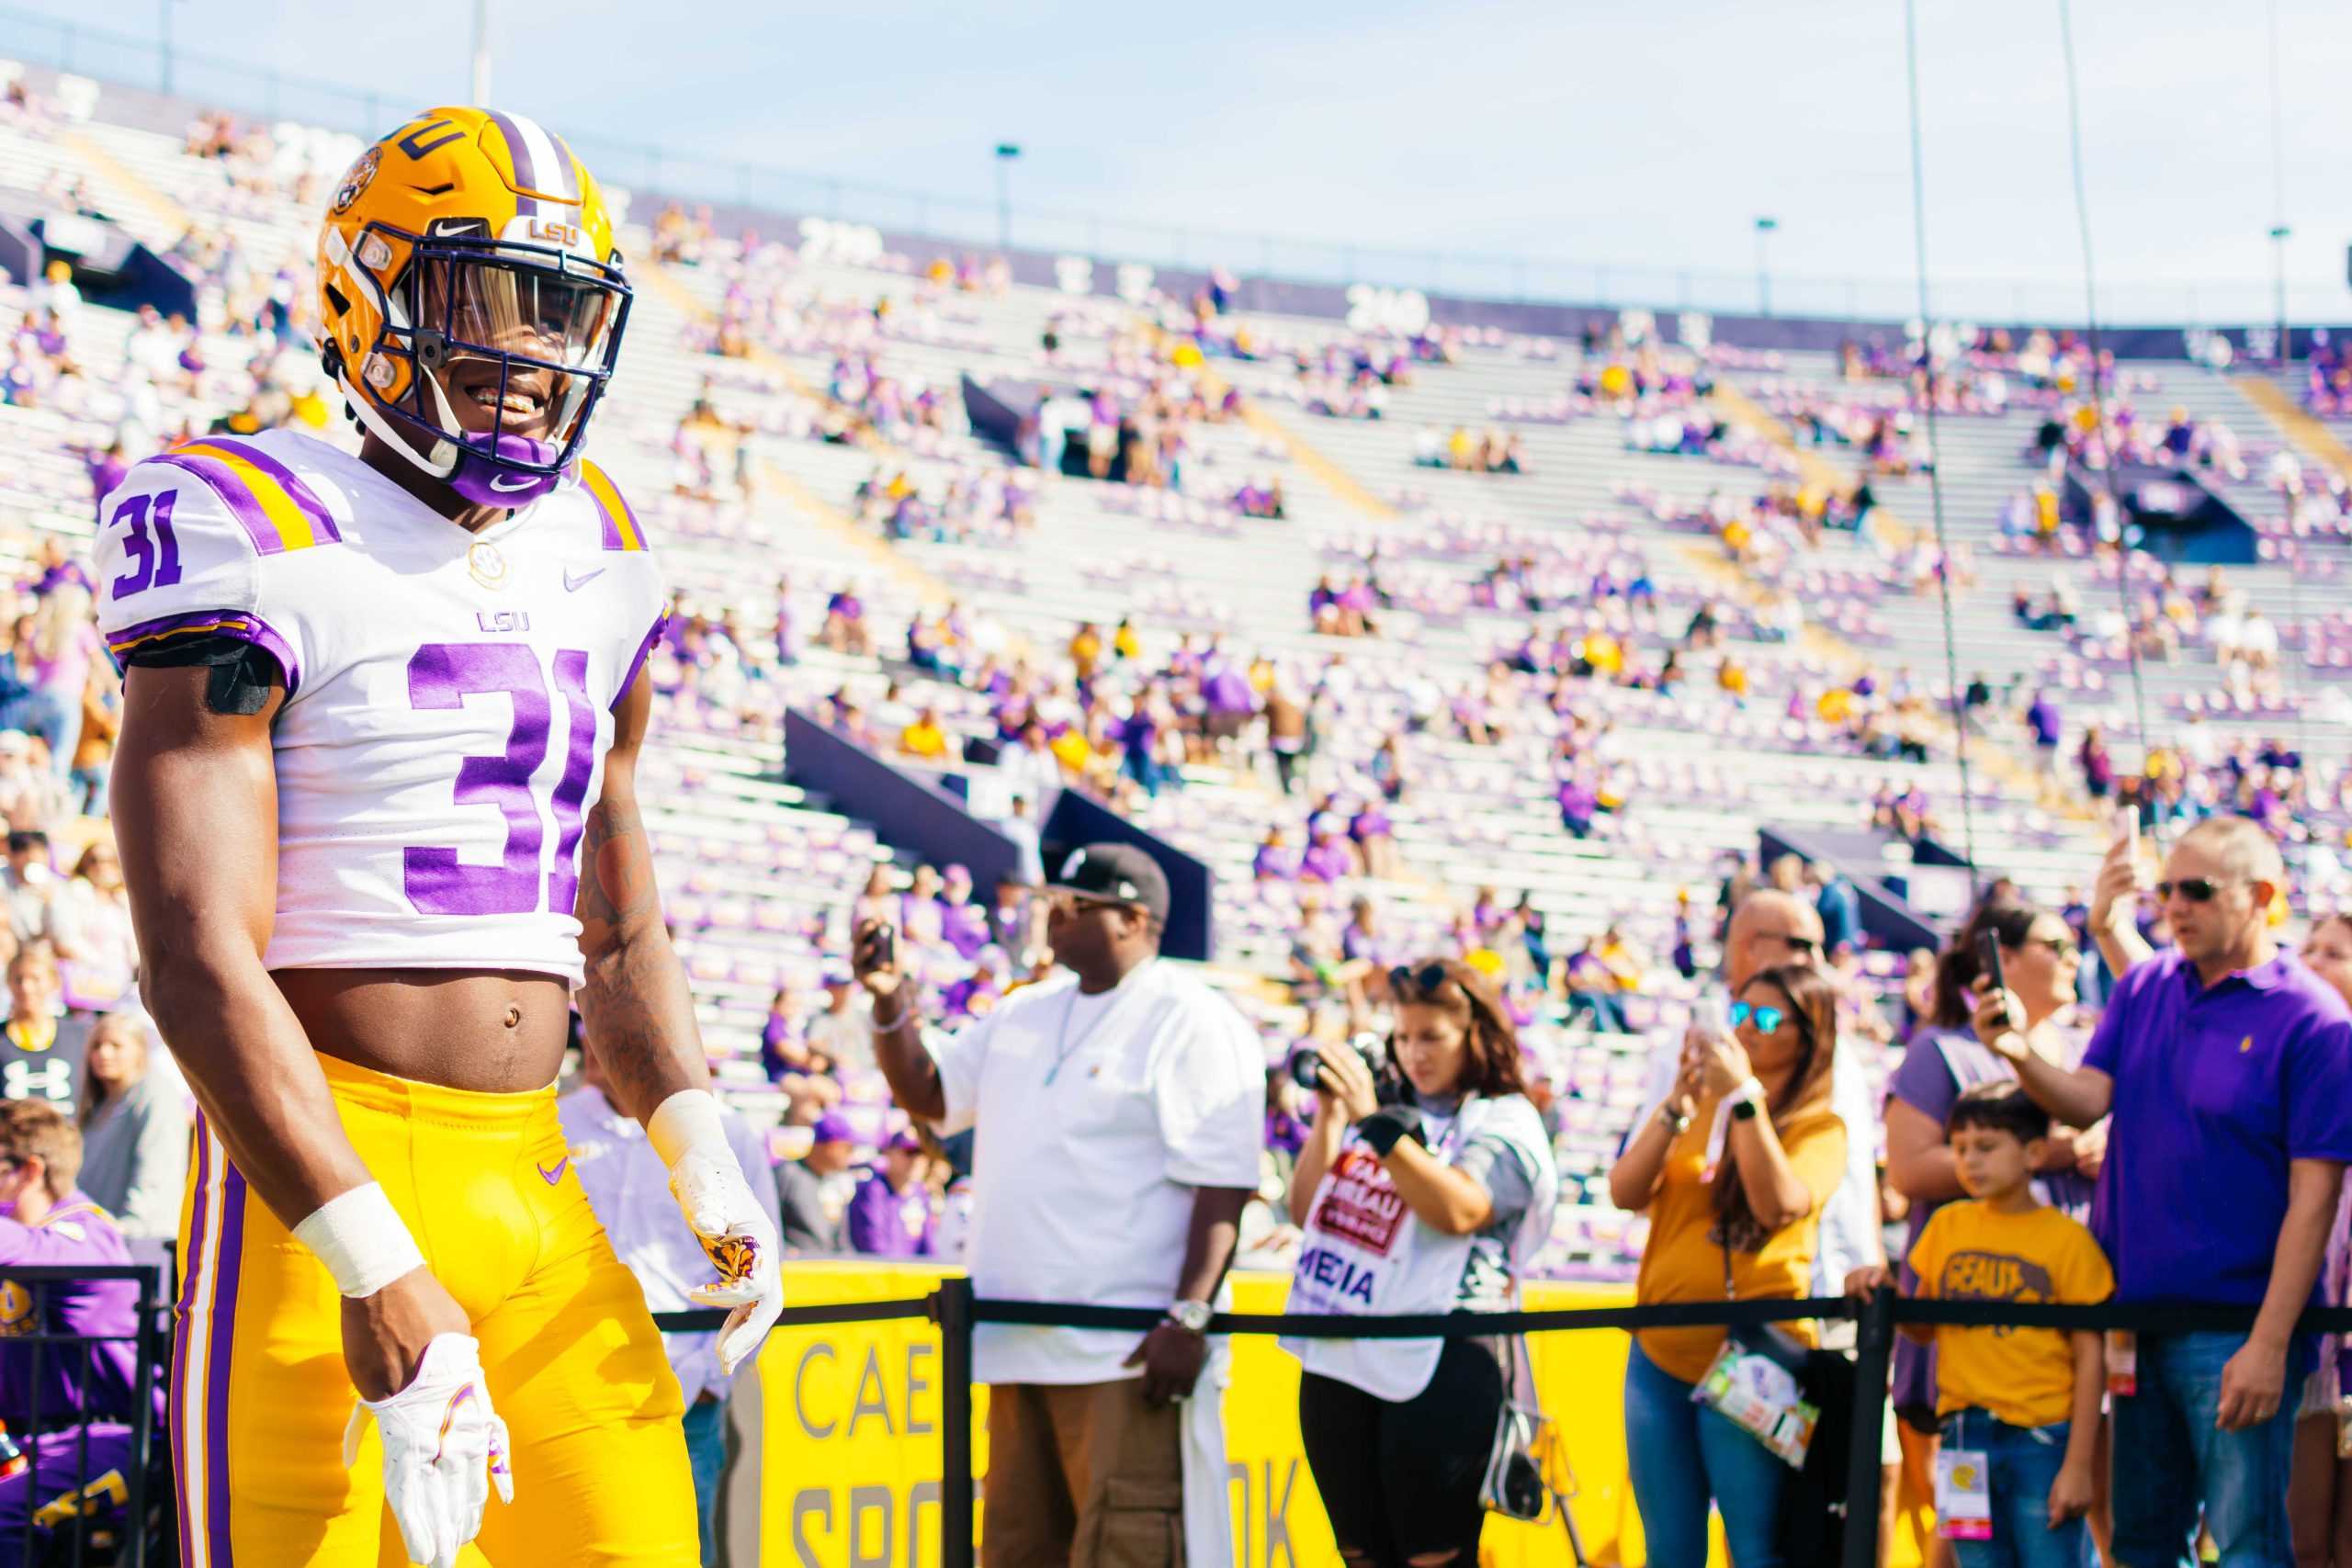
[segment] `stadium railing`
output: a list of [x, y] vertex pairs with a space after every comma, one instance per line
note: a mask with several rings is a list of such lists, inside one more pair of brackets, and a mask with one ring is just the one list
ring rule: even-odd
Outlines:
[[[2255, 1307], [2030, 1303], [1908, 1299], [1883, 1291], [1870, 1297], [1705, 1302], [1529, 1312], [1363, 1316], [1218, 1314], [1207, 1332], [1345, 1339], [1490, 1337], [1504, 1335], [1709, 1325], [1752, 1326], [1804, 1319], [1851, 1320], [1857, 1328], [1845, 1496], [1870, 1499], [1869, 1506], [1846, 1510], [1840, 1568], [1874, 1568], [1879, 1560], [1880, 1425], [1886, 1413], [1894, 1336], [1902, 1324], [2161, 1333], [2247, 1330], [2256, 1316]], [[779, 1326], [813, 1326], [924, 1318], [937, 1325], [942, 1335], [942, 1568], [973, 1568], [976, 1492], [972, 1466], [972, 1341], [975, 1325], [987, 1323], [1148, 1331], [1166, 1317], [1162, 1310], [980, 1299], [967, 1278], [950, 1278], [923, 1298], [786, 1309]], [[2299, 1323], [2298, 1333], [2352, 1333], [2352, 1307], [2310, 1309]], [[713, 1309], [655, 1314], [665, 1332], [716, 1328], [726, 1314]]]
[[[0, 1286], [0, 1348], [12, 1357], [24, 1355], [26, 1385], [34, 1392], [28, 1431], [9, 1433], [22, 1450], [27, 1498], [18, 1531], [17, 1562], [59, 1568], [111, 1563], [119, 1568], [167, 1568], [173, 1559], [168, 1487], [158, 1497], [158, 1517], [151, 1520], [149, 1478], [168, 1457], [154, 1425], [155, 1390], [173, 1332], [167, 1303], [162, 1297], [162, 1269], [153, 1263], [106, 1265], [10, 1265]], [[127, 1463], [91, 1474], [91, 1422], [74, 1424], [77, 1437], [65, 1457], [66, 1479], [58, 1482], [59, 1459], [43, 1460], [40, 1400], [54, 1355], [80, 1355], [76, 1387], [89, 1389], [98, 1347], [127, 1343], [133, 1355]], [[50, 1291], [62, 1283], [127, 1280], [137, 1286], [136, 1317], [126, 1334], [93, 1335], [51, 1331], [45, 1327]]]

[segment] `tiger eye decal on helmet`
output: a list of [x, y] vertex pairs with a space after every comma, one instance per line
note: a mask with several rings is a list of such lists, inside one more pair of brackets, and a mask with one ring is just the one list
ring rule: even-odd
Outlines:
[[347, 172], [339, 185], [330, 209], [337, 214], [347, 211], [365, 191], [378, 171], [380, 162], [381, 151], [379, 146], [371, 145], [364, 151]]
[[428, 109], [363, 152], [334, 191], [320, 238], [319, 287], [324, 363], [366, 430], [475, 504], [520, 507], [553, 488], [573, 463], [589, 422], [616, 367], [631, 297], [597, 184], [560, 137], [524, 117], [469, 107]]

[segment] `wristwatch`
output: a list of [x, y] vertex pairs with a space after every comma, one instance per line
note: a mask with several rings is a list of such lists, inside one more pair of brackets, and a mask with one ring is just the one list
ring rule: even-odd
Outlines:
[[1167, 1313], [1167, 1320], [1186, 1332], [1204, 1336], [1213, 1316], [1213, 1309], [1208, 1303], [1191, 1300], [1178, 1300], [1170, 1303]]
[[1753, 1097], [1734, 1100], [1730, 1108], [1730, 1115], [1736, 1121], [1753, 1121], [1758, 1114], [1758, 1100]]

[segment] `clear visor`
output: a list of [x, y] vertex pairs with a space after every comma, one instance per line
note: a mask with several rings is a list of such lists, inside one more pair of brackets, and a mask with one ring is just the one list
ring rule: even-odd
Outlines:
[[424, 257], [417, 260], [417, 327], [441, 333], [458, 354], [467, 348], [506, 355], [567, 369], [602, 371], [608, 340], [617, 312], [615, 294], [599, 283], [535, 268], [469, 258]]

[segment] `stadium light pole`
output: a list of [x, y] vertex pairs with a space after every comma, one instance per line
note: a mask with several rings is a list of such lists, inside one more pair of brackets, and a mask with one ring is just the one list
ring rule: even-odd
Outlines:
[[471, 62], [471, 102], [478, 107], [487, 107], [491, 102], [491, 55], [489, 39], [489, 0], [473, 0], [473, 46]]
[[166, 97], [172, 96], [174, 89], [174, 70], [172, 28], [172, 12], [174, 0], [159, 0], [159, 94]]
[[2289, 366], [2292, 358], [2290, 349], [2286, 285], [2286, 243], [2291, 234], [2291, 229], [2283, 222], [2269, 228], [2268, 236], [2273, 243], [2276, 326], [2278, 337], [2277, 358], [2282, 371]]
[[1007, 142], [997, 144], [994, 148], [998, 205], [998, 242], [1000, 252], [1009, 254], [1011, 215], [1009, 186], [1011, 165], [1022, 153], [1021, 146]]
[[1777, 219], [1770, 216], [1758, 216], [1753, 220], [1756, 238], [1756, 262], [1759, 314], [1768, 317], [1771, 315], [1767, 253], [1768, 239], [1778, 228]]

